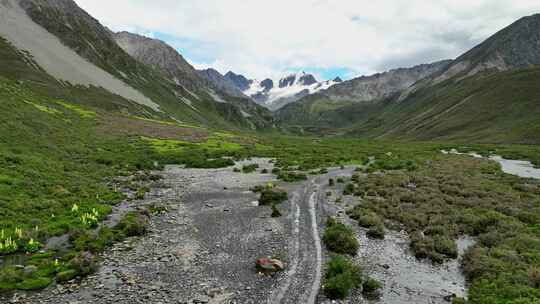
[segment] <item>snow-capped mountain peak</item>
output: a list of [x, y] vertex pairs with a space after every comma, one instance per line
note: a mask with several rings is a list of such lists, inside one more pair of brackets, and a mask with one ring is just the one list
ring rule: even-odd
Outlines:
[[[256, 102], [272, 110], [276, 110], [288, 104], [296, 101], [303, 97], [328, 88], [342, 81], [338, 78], [331, 80], [320, 82], [311, 74], [303, 72], [288, 75], [276, 81], [268, 78], [261, 81], [255, 79], [248, 81], [249, 85], [247, 89], [243, 85], [243, 93], [248, 96], [252, 97]], [[240, 75], [230, 72], [226, 74], [232, 78], [238, 79]]]

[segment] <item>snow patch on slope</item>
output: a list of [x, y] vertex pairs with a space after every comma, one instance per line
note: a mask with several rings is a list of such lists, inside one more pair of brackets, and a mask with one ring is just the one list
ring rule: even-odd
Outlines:
[[20, 50], [25, 50], [31, 53], [34, 60], [50, 75], [61, 81], [68, 81], [72, 84], [100, 87], [125, 98], [159, 111], [159, 106], [141, 93], [107, 72], [94, 65], [63, 44], [58, 38], [34, 22], [19, 5], [17, 0], [0, 0], [0, 35], [6, 39]]
[[[305, 72], [289, 75], [282, 79], [294, 79], [294, 81], [283, 87], [279, 87], [281, 80], [277, 81], [273, 80], [274, 86], [269, 91], [262, 85], [262, 81], [252, 80], [249, 88], [242, 92], [246, 95], [252, 97], [271, 109], [276, 109], [276, 106], [281, 107], [288, 103], [293, 102], [302, 97], [308, 95], [327, 89], [340, 82], [332, 80], [321, 82], [316, 82], [312, 84], [306, 85], [301, 81], [302, 77], [309, 76]], [[289, 99], [285, 103], [284, 99]]]

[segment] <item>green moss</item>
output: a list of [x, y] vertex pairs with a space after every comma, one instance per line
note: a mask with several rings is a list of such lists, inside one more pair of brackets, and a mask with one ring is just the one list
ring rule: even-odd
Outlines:
[[16, 284], [16, 288], [22, 290], [37, 290], [42, 289], [46, 287], [51, 284], [52, 280], [49, 278], [41, 277], [39, 278], [33, 278], [27, 279], [21, 282]]
[[57, 103], [70, 110], [78, 114], [80, 117], [85, 118], [95, 118], [97, 115], [97, 113], [93, 111], [89, 110], [86, 109], [81, 106], [75, 104], [69, 103], [62, 101], [56, 101]]
[[37, 109], [43, 112], [54, 115], [59, 115], [63, 114], [59, 111], [53, 108], [36, 103], [24, 100], [26, 101], [23, 101], [33, 106]]
[[69, 281], [73, 279], [78, 275], [77, 271], [76, 271], [72, 269], [64, 271], [58, 273], [56, 276], [56, 280], [61, 283]]

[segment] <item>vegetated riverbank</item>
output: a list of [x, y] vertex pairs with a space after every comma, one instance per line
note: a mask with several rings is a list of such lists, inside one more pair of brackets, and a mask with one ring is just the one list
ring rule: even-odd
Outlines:
[[[497, 299], [519, 299], [531, 302], [538, 298], [536, 272], [539, 266], [531, 256], [535, 256], [538, 233], [535, 229], [539, 221], [540, 181], [533, 179], [525, 179], [502, 173], [498, 163], [473, 157], [441, 154], [430, 159], [417, 167], [383, 172], [379, 168], [366, 169], [366, 174], [358, 173], [348, 188], [349, 193], [361, 198], [361, 203], [348, 212], [362, 226], [371, 229], [380, 226], [395, 230], [405, 230], [411, 238], [410, 248], [417, 258], [426, 258], [438, 264], [458, 257], [459, 252], [456, 240], [462, 235], [474, 236], [479, 242], [464, 253], [462, 266], [470, 286], [469, 299], [470, 303], [496, 303]], [[390, 160], [396, 156], [390, 154], [385, 157]], [[388, 160], [378, 159], [383, 164]]]
[[[376, 161], [367, 169], [368, 176], [351, 189], [367, 202], [367, 208], [384, 219], [390, 219], [414, 230], [430, 228], [428, 238], [415, 237], [415, 251], [439, 260], [442, 254], [435, 249], [435, 240], [441, 240], [438, 250], [453, 255], [452, 238], [469, 233], [479, 236], [480, 242], [466, 257], [466, 270], [472, 283], [471, 302], [491, 301], [539, 298], [534, 289], [538, 266], [534, 257], [538, 240], [538, 185], [536, 181], [504, 175], [495, 163], [458, 156], [439, 155], [442, 149], [469, 149], [483, 155], [490, 151], [509, 159], [527, 159], [539, 165], [540, 148], [533, 146], [456, 145], [441, 143], [420, 143], [367, 141], [348, 139], [322, 139], [244, 134], [221, 132], [173, 122], [122, 115], [114, 115], [100, 110], [45, 97], [10, 81], [0, 80], [0, 91], [3, 127], [0, 131], [0, 210], [4, 244], [9, 237], [17, 242], [17, 254], [23, 254], [21, 262], [30, 263], [40, 269], [28, 284], [18, 285], [28, 278], [0, 274], [0, 289], [41, 288], [51, 283], [58, 270], [55, 265], [56, 252], [34, 253], [26, 255], [26, 245], [32, 253], [37, 244], [44, 245], [49, 238], [79, 231], [92, 231], [86, 225], [102, 221], [116, 205], [125, 199], [114, 180], [119, 176], [134, 176], [135, 172], [160, 168], [165, 164], [183, 164], [190, 167], [211, 168], [231, 166], [234, 160], [252, 156], [276, 157], [275, 174], [286, 181], [301, 181], [309, 178], [310, 173], [325, 174], [323, 169], [330, 166], [367, 163], [372, 155]], [[142, 195], [147, 190], [135, 181], [123, 185]], [[62, 264], [72, 260], [72, 256], [57, 261]], [[447, 230], [441, 234], [439, 225]]]

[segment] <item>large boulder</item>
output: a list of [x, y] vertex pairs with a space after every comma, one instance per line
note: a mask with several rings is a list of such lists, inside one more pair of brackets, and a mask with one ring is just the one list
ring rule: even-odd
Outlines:
[[280, 271], [284, 270], [284, 265], [282, 261], [275, 259], [265, 258], [261, 258], [256, 261], [256, 267], [258, 271], [265, 273], [271, 273]]

